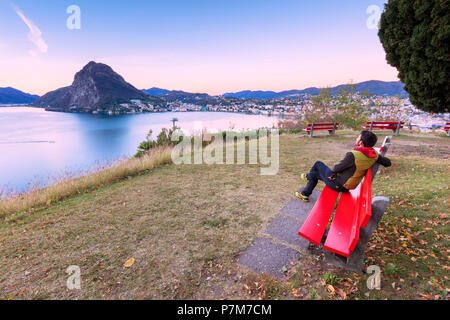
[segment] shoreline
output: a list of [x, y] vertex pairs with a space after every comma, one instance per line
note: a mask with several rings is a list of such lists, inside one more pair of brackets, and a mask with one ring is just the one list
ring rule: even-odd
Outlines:
[[0, 108], [5, 107], [34, 107], [34, 106], [26, 104], [0, 104]]
[[[158, 146], [146, 152], [140, 157], [132, 156], [115, 161], [104, 167], [97, 168], [90, 172], [84, 172], [79, 175], [63, 177], [60, 181], [41, 188], [36, 187], [24, 192], [16, 192], [12, 191], [6, 194], [4, 198], [2, 196], [2, 189], [0, 189], [0, 220], [5, 215], [9, 213], [20, 212], [24, 210], [30, 209], [29, 198], [33, 199], [31, 203], [36, 203], [40, 206], [47, 205], [55, 201], [58, 201], [72, 195], [81, 193], [120, 181], [124, 179], [139, 175], [164, 165], [170, 165], [172, 162], [172, 146]], [[243, 133], [247, 132], [243, 130], [241, 131], [228, 131], [226, 132]], [[270, 130], [270, 128], [265, 128], [261, 127], [254, 130]], [[14, 209], [9, 208], [11, 203]], [[21, 209], [17, 209], [18, 204]], [[33, 204], [30, 208], [33, 209]]]
[[15, 214], [44, 207], [52, 203], [74, 195], [87, 192], [127, 179], [131, 177], [140, 175], [162, 166], [171, 164], [171, 156], [172, 148], [166, 147], [158, 147], [139, 158], [131, 157], [120, 162], [115, 165], [84, 175], [70, 178], [43, 188], [39, 188], [15, 195], [6, 199], [0, 199], [0, 220], [4, 219], [10, 214]]
[[273, 113], [265, 114], [261, 113], [245, 112], [234, 111], [222, 110], [191, 110], [181, 111], [177, 110], [157, 111], [128, 112], [98, 112], [96, 111], [84, 112], [64, 111], [56, 109], [49, 109], [44, 107], [40, 107], [31, 105], [16, 105], [0, 105], [0, 108], [4, 107], [7, 108], [23, 108], [25, 107], [30, 108], [41, 109], [47, 112], [53, 112], [75, 114], [88, 114], [97, 115], [118, 116], [129, 115], [159, 113], [157, 114], [166, 113], [192, 113], [196, 112], [227, 113], [243, 114], [250, 115], [254, 115], [270, 117], [277, 117], [281, 119], [296, 119], [300, 114], [293, 115], [289, 114], [278, 113], [272, 114]]
[[[116, 162], [132, 156], [136, 153], [138, 147], [148, 134], [150, 128], [153, 132], [151, 139], [155, 139], [162, 128], [172, 128], [171, 118], [178, 118], [181, 122], [176, 125], [181, 126], [186, 133], [196, 129], [195, 124], [199, 122], [209, 130], [240, 130], [264, 127], [272, 128], [277, 126], [279, 118], [222, 112], [192, 112], [184, 114], [178, 112], [151, 114], [140, 114], [135, 117], [120, 116], [82, 115], [63, 113], [47, 113], [43, 108], [20, 106], [0, 109], [1, 124], [2, 132], [0, 142], [1, 152], [7, 156], [2, 159], [3, 167], [0, 173], [0, 200], [24, 193], [37, 188], [41, 189], [58, 182], [76, 176], [85, 175], [86, 171], [97, 171], [112, 162]], [[81, 153], [72, 152], [76, 149], [84, 151]], [[68, 150], [69, 143], [74, 147]]]

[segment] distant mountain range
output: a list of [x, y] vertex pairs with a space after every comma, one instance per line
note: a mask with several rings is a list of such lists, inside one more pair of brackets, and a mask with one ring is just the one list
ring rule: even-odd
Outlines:
[[163, 89], [155, 87], [154, 87], [150, 89], [146, 89], [142, 90], [143, 92], [148, 94], [149, 95], [153, 96], [158, 97], [162, 96], [171, 92], [170, 90]]
[[155, 88], [141, 90], [145, 93], [151, 96], [157, 97], [169, 102], [177, 101], [187, 103], [193, 103], [200, 105], [204, 105], [209, 103], [213, 103], [217, 101], [217, 98], [209, 95], [205, 93], [190, 93], [178, 90], [174, 90], [170, 91], [171, 90], [162, 89], [154, 87]]
[[[226, 93], [222, 96], [228, 97], [251, 99], [267, 100], [271, 99], [294, 98], [305, 94], [316, 95], [321, 92], [321, 88], [312, 87], [301, 90], [292, 90], [279, 92], [269, 91], [244, 91], [233, 93]], [[404, 85], [401, 81], [392, 82], [388, 82], [372, 80], [356, 84], [356, 92], [362, 92], [366, 91], [370, 94], [379, 95], [393, 96], [397, 95], [404, 96], [408, 95], [404, 89]], [[333, 94], [337, 94], [341, 88], [348, 86], [349, 85], [340, 85], [335, 87], [331, 88]]]
[[149, 96], [144, 93], [125, 81], [124, 78], [115, 72], [108, 65], [91, 61], [80, 71], [75, 75], [74, 80], [71, 86], [61, 88], [46, 94], [32, 104], [39, 107], [44, 107], [48, 110], [55, 111], [81, 111], [88, 112], [98, 110], [110, 110], [116, 108], [118, 104], [129, 103], [131, 99], [135, 99], [156, 102], [160, 102], [161, 99]]
[[[315, 87], [311, 87], [301, 90], [291, 90], [279, 92], [271, 91], [253, 91], [247, 90], [234, 93], [226, 93], [221, 96], [227, 98], [266, 100], [274, 99], [295, 98], [306, 94], [313, 95], [319, 94], [322, 89]], [[372, 80], [355, 84], [356, 88], [356, 91], [361, 93], [366, 91], [370, 94], [392, 96], [399, 95], [406, 98], [408, 94], [404, 89], [404, 85], [401, 81], [388, 82]], [[180, 101], [190, 103], [195, 103], [200, 101], [204, 102], [213, 101], [215, 97], [202, 93], [189, 93], [182, 91], [174, 91], [153, 87], [154, 88], [141, 90], [149, 95], [161, 98], [170, 101]], [[349, 85], [345, 84], [331, 88], [332, 94], [337, 94], [339, 90]]]
[[[139, 90], [127, 82], [108, 65], [91, 61], [82, 70], [77, 73], [71, 86], [61, 88], [50, 92], [41, 97], [23, 92], [10, 87], [0, 89], [0, 104], [32, 104], [39, 107], [44, 107], [49, 110], [60, 111], [83, 111], [106, 110], [123, 103], [129, 103], [131, 99], [137, 99], [156, 104], [176, 101], [201, 105], [212, 104], [217, 104], [223, 99], [249, 99], [264, 100], [302, 97], [304, 94], [315, 95], [321, 92], [321, 88], [313, 87], [300, 90], [291, 90], [279, 92], [271, 91], [244, 91], [233, 93], [226, 93], [220, 96], [211, 96], [205, 93], [191, 93], [178, 90], [169, 90], [154, 87], [150, 89]], [[399, 81], [393, 82], [388, 82], [372, 80], [355, 84], [357, 93], [366, 91], [370, 94], [392, 96], [396, 95], [407, 96], [403, 83]], [[338, 93], [340, 89], [348, 85], [339, 85], [331, 89], [333, 94]]]
[[0, 104], [28, 104], [33, 102], [39, 98], [39, 96], [26, 93], [10, 87], [5, 87], [7, 88], [0, 88]]

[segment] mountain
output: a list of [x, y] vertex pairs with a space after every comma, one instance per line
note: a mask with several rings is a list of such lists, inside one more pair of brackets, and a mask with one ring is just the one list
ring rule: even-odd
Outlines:
[[225, 93], [223, 96], [227, 97], [249, 99], [265, 100], [274, 99], [278, 99], [292, 97], [297, 97], [305, 94], [316, 95], [320, 92], [320, 88], [310, 88], [302, 90], [291, 90], [279, 92], [269, 91], [252, 91], [248, 90], [235, 93]]
[[141, 90], [145, 93], [151, 96], [158, 97], [159, 97], [166, 94], [170, 92], [170, 90], [162, 89], [156, 87], [152, 87], [154, 88]]
[[[401, 81], [389, 82], [372, 80], [370, 81], [363, 82], [356, 84], [356, 91], [363, 92], [367, 90], [369, 94], [382, 95], [393, 96], [397, 95], [406, 96], [408, 95], [404, 89], [404, 85]], [[339, 89], [347, 85], [340, 85], [340, 86], [333, 88], [333, 92], [337, 93]]]
[[80, 71], [75, 75], [74, 80], [71, 86], [61, 88], [46, 94], [33, 103], [35, 106], [44, 107], [48, 110], [55, 111], [80, 111], [89, 112], [97, 109], [106, 110], [116, 109], [120, 103], [129, 103], [131, 99], [139, 99], [144, 101], [161, 102], [160, 99], [149, 96], [128, 83], [108, 65], [91, 61]]
[[150, 88], [152, 89], [142, 90], [142, 91], [151, 96], [157, 97], [169, 102], [177, 101], [187, 103], [191, 103], [199, 105], [204, 105], [216, 102], [216, 98], [205, 93], [190, 93], [178, 90], [172, 90], [172, 91], [164, 89], [156, 88]]
[[[321, 90], [320, 88], [312, 87], [301, 90], [292, 90], [279, 92], [269, 91], [243, 91], [235, 93], [226, 93], [222, 96], [229, 97], [251, 99], [267, 100], [272, 99], [277, 99], [295, 97], [306, 94], [313, 95], [317, 95]], [[363, 92], [367, 90], [370, 94], [393, 96], [396, 95], [407, 96], [407, 93], [404, 89], [404, 85], [401, 81], [389, 82], [372, 80], [370, 81], [363, 82], [356, 84], [356, 92]], [[346, 85], [341, 85], [331, 88], [333, 94], [337, 94], [341, 88], [348, 86]]]
[[35, 101], [40, 97], [36, 95], [32, 95], [10, 87], [5, 87], [7, 88], [0, 88], [0, 104], [26, 104], [31, 103]]
[[246, 90], [241, 92], [233, 93], [227, 93], [222, 96], [228, 97], [246, 99], [259, 99], [259, 100], [276, 99], [278, 96], [280, 94], [273, 91], [254, 91]]

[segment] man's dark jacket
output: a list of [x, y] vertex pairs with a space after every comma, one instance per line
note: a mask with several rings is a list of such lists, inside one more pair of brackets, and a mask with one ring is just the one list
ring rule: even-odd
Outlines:
[[[336, 181], [343, 186], [345, 186], [348, 180], [353, 177], [357, 169], [355, 161], [355, 152], [353, 151], [347, 153], [343, 159], [331, 168], [336, 177]], [[378, 157], [375, 162], [387, 167], [391, 166], [391, 161], [386, 157], [380, 155], [372, 148], [358, 147], [354, 149], [360, 152], [364, 155], [361, 157], [374, 158]]]

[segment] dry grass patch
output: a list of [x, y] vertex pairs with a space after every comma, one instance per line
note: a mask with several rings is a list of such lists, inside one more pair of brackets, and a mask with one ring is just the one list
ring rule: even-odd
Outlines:
[[167, 148], [162, 148], [154, 150], [141, 158], [131, 158], [109, 168], [84, 176], [59, 183], [43, 189], [34, 190], [7, 200], [0, 201], [0, 219], [4, 218], [13, 213], [21, 212], [48, 205], [54, 202], [75, 194], [79, 194], [120, 180], [129, 177], [137, 175], [165, 164], [170, 164], [171, 160], [171, 149]]
[[[159, 167], [147, 173], [58, 201], [47, 207], [10, 215], [0, 227], [0, 255], [5, 258], [0, 260], [0, 298], [30, 299], [125, 299], [234, 298], [238, 299], [259, 298], [340, 298], [329, 293], [323, 285], [325, 275], [331, 272], [320, 268], [320, 256], [301, 261], [288, 272], [290, 276], [283, 283], [240, 267], [236, 262], [237, 257], [250, 246], [257, 235], [292, 197], [293, 192], [301, 186], [299, 175], [310, 168], [316, 160], [321, 160], [330, 166], [342, 158], [357, 134], [350, 136], [338, 135], [334, 137], [296, 138], [293, 134], [280, 137], [280, 170], [276, 176], [261, 176], [258, 165], [187, 165]], [[424, 223], [417, 223], [418, 232], [426, 227], [427, 220], [439, 219], [438, 213], [449, 205], [444, 203], [445, 183], [448, 179], [448, 160], [425, 159], [416, 163], [409, 157], [402, 158], [393, 156], [393, 167], [386, 170], [374, 181], [374, 195], [383, 194], [393, 198], [409, 194], [412, 201], [407, 208], [396, 206], [390, 209], [381, 227], [390, 232], [396, 224], [398, 232], [403, 232], [402, 219], [422, 218]], [[436, 272], [435, 280], [444, 288], [445, 245], [442, 237], [448, 230], [447, 225], [437, 225], [435, 229], [421, 236], [428, 246], [437, 246], [434, 253], [441, 265], [433, 270], [417, 267], [424, 277], [418, 281], [418, 287], [427, 286], [431, 272]], [[382, 265], [405, 263], [411, 257], [399, 252], [397, 256], [382, 251], [394, 240], [379, 234], [371, 244], [375, 246], [368, 256], [368, 262]], [[336, 273], [336, 286], [351, 287], [347, 298], [360, 298], [365, 279], [357, 275]], [[82, 290], [68, 290], [65, 285], [68, 275], [64, 272], [69, 265], [77, 265], [81, 267]], [[136, 260], [131, 267], [125, 269], [124, 264], [130, 257]], [[386, 297], [392, 297], [404, 293], [393, 289]], [[405, 281], [412, 281], [406, 273], [398, 275]], [[422, 210], [427, 201], [431, 203], [428, 211]], [[412, 290], [408, 293], [413, 297], [418, 295]], [[425, 182], [430, 180], [434, 183], [428, 186]], [[435, 238], [434, 230], [442, 238]], [[400, 138], [413, 141], [414, 137]], [[325, 279], [335, 279], [328, 274]], [[411, 188], [412, 181], [418, 182]]]

